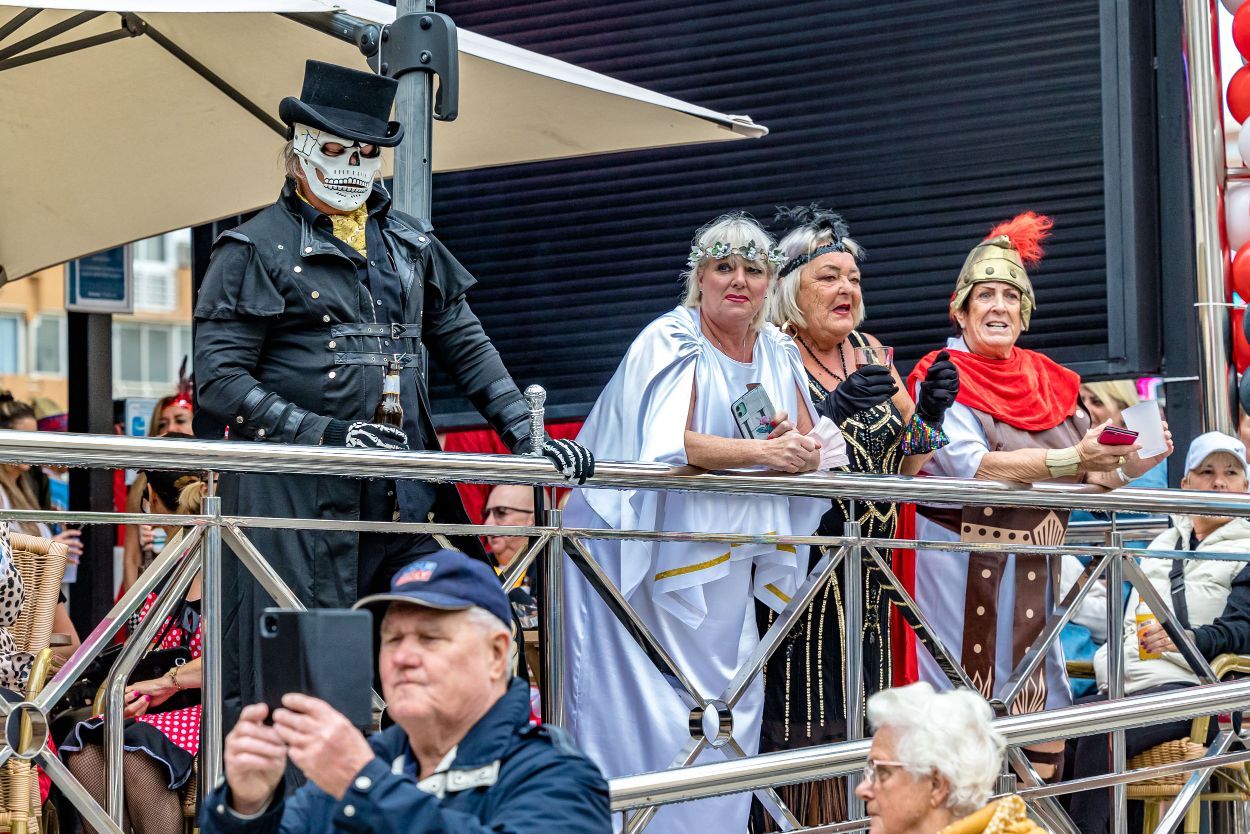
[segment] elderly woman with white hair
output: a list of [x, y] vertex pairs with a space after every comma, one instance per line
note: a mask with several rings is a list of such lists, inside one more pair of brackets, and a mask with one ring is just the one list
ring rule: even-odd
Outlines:
[[[770, 320], [797, 341], [803, 362], [807, 389], [818, 412], [835, 422], [848, 440], [848, 472], [892, 475], [917, 473], [932, 451], [946, 442], [941, 430], [944, 415], [957, 396], [960, 376], [951, 361], [936, 361], [921, 384], [915, 404], [888, 358], [883, 364], [856, 362], [860, 349], [882, 346], [875, 337], [858, 329], [865, 318], [860, 265], [866, 254], [840, 215], [813, 205], [779, 210], [778, 219], [789, 227], [779, 246], [787, 259], [770, 300]], [[839, 570], [829, 580], [766, 666], [762, 753], [846, 739], [846, 715], [843, 622], [844, 578]], [[892, 686], [894, 658], [889, 598], [878, 568], [867, 563], [860, 592], [865, 614], [861, 636], [866, 696]], [[895, 538], [899, 519], [899, 504], [887, 501], [854, 501], [833, 498], [816, 531], [818, 535], [843, 536], [847, 521], [858, 520], [863, 536]], [[841, 779], [787, 786], [778, 791], [803, 824], [818, 825], [846, 819], [846, 792]], [[762, 631], [777, 617], [771, 609], [756, 605]], [[772, 829], [757, 812], [754, 827], [758, 832]], [[820, 558], [820, 549], [812, 547], [808, 560], [809, 570]]]
[[867, 701], [867, 714], [874, 732], [868, 760], [855, 794], [865, 802], [872, 834], [1046, 834], [1027, 817], [1022, 799], [1013, 795], [986, 805], [1003, 764], [1004, 739], [992, 726], [992, 710], [983, 698], [968, 689], [937, 693], [930, 684], [922, 682], [876, 694]]
[[[711, 470], [760, 469], [802, 474], [822, 467], [822, 441], [810, 433], [818, 418], [807, 395], [804, 369], [794, 342], [765, 320], [765, 301], [781, 257], [768, 234], [750, 217], [737, 212], [719, 218], [698, 231], [689, 258], [683, 303], [643, 328], [595, 405], [577, 439], [602, 459], [651, 461]], [[588, 545], [599, 566], [703, 698], [719, 698], [758, 643], [753, 597], [779, 611], [795, 592], [807, 566], [792, 545], [760, 542], [739, 543], [592, 540]], [[699, 721], [570, 562], [565, 564], [565, 699], [568, 724], [580, 745], [610, 777], [664, 768], [683, 758]], [[577, 490], [564, 511], [567, 527], [745, 534], [809, 535], [827, 505], [819, 500], [778, 496], [642, 491]], [[724, 834], [746, 830], [750, 794], [660, 808], [648, 830], [660, 832], [714, 831]], [[732, 708], [732, 736], [748, 755], [757, 751], [763, 693], [758, 677]], [[752, 421], [741, 427], [735, 408], [753, 388]], [[824, 421], [825, 455], [842, 443], [835, 427]], [[720, 739], [697, 760], [724, 760]], [[703, 730], [714, 740], [720, 730], [710, 709]]]

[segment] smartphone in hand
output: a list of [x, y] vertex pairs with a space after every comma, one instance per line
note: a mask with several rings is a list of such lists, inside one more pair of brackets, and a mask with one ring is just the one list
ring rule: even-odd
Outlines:
[[263, 699], [272, 711], [281, 705], [282, 696], [289, 692], [298, 692], [324, 700], [359, 728], [368, 729], [372, 724], [373, 638], [370, 612], [335, 609], [300, 610], [269, 608], [261, 613], [259, 625], [260, 686]]
[[1100, 434], [1098, 438], [1098, 442], [1104, 445], [1133, 445], [1136, 441], [1138, 437], [1138, 432], [1112, 425], [1108, 425]]

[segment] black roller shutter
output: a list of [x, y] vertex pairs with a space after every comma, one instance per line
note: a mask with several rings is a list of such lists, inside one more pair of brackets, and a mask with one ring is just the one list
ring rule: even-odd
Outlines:
[[[903, 368], [948, 336], [946, 305], [964, 255], [996, 222], [1028, 208], [1052, 215], [1057, 222], [1046, 260], [1034, 273], [1040, 309], [1022, 343], [1087, 372], [1124, 358], [1121, 349], [1109, 347], [1102, 92], [1104, 82], [1099, 0], [1023, 3], [1018, 0], [815, 0], [766, 4], [727, 0], [613, 0], [538, 0], [521, 5], [497, 0], [443, 0], [438, 7], [464, 27], [723, 112], [749, 114], [772, 130], [766, 138], [441, 175], [435, 178], [436, 231], [481, 281], [469, 298], [520, 384], [539, 382], [548, 388], [552, 416], [584, 416], [639, 328], [679, 300], [678, 278], [693, 230], [721, 212], [740, 208], [769, 220], [775, 205], [819, 201], [842, 212], [870, 256], [864, 267], [868, 330], [895, 347]], [[444, 426], [480, 421], [442, 376], [436, 376], [434, 398]]]

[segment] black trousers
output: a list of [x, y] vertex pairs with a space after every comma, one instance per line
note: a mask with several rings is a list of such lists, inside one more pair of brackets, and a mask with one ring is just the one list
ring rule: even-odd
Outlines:
[[[1109, 735], [1096, 734], [1067, 740], [1066, 752], [1065, 780], [1103, 775], [1111, 772]], [[1109, 829], [1111, 809], [1111, 787], [1075, 793], [1064, 797], [1070, 814], [1081, 834], [1105, 834]], [[1131, 758], [1159, 744], [1189, 736], [1192, 724], [1191, 719], [1145, 726], [1125, 731], [1126, 758]], [[1131, 802], [1129, 806], [1128, 831], [1140, 830], [1142, 819], [1141, 803]], [[1132, 693], [1140, 695], [1188, 688], [1193, 685], [1186, 683], [1170, 683]], [[1077, 700], [1079, 704], [1107, 700], [1105, 693]], [[1217, 729], [1213, 721], [1209, 737], [1198, 741], [1206, 743], [1213, 737]]]
[[[310, 608], [328, 604], [301, 593], [300, 587], [320, 586], [325, 596], [338, 596], [332, 607], [349, 606], [356, 599], [389, 589], [390, 579], [408, 563], [439, 548], [437, 541], [427, 534], [364, 532], [358, 536], [297, 530], [255, 528], [247, 531], [248, 537]], [[235, 558], [225, 558], [223, 566], [223, 732], [229, 732], [243, 706], [260, 700], [259, 659], [256, 647], [257, 620], [262, 610], [275, 604]], [[391, 521], [394, 505], [393, 482], [371, 479], [359, 481], [361, 521]], [[354, 563], [354, 595], [342, 585], [336, 594], [331, 587], [344, 577], [339, 562]], [[267, 507], [252, 510], [277, 515], [290, 515]], [[334, 545], [346, 541], [348, 549], [326, 548], [322, 542]], [[312, 476], [282, 476], [309, 479], [311, 485]], [[375, 621], [375, 645], [378, 625]]]

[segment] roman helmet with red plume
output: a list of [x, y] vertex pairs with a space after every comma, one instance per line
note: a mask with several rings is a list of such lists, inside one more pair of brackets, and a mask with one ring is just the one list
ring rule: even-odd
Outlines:
[[984, 241], [971, 250], [961, 270], [950, 304], [951, 316], [964, 307], [974, 284], [994, 281], [1006, 283], [1021, 291], [1021, 322], [1024, 330], [1028, 330], [1032, 312], [1036, 307], [1036, 297], [1025, 266], [1039, 262], [1043, 254], [1042, 243], [1049, 235], [1053, 222], [1049, 217], [1028, 211], [995, 226]]

